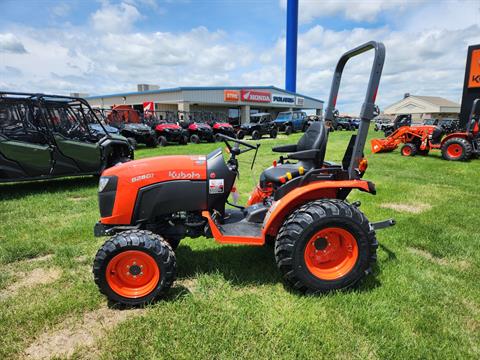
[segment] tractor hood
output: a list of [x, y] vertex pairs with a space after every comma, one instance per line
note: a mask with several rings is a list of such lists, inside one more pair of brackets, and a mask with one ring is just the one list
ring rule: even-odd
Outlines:
[[173, 156], [162, 156], [130, 161], [107, 169], [102, 173], [102, 177], [107, 176], [114, 176], [118, 177], [118, 181], [131, 184], [137, 183], [136, 187], [145, 186], [150, 184], [164, 181], [179, 180], [202, 180], [206, 179], [206, 157], [194, 155], [192, 156], [184, 155], [180, 156], [177, 155]]

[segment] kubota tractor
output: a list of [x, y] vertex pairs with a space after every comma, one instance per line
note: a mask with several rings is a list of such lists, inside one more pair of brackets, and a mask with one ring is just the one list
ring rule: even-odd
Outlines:
[[456, 132], [445, 135], [446, 133], [445, 129], [440, 126], [429, 125], [411, 126], [404, 126], [399, 128], [391, 134], [386, 139], [373, 139], [371, 142], [372, 153], [390, 152], [396, 149], [400, 144], [404, 144], [400, 151], [403, 156], [427, 155], [430, 150], [440, 149], [444, 159], [452, 161], [467, 161], [474, 155], [480, 155], [480, 135], [479, 130], [480, 108], [480, 99], [476, 99], [473, 104], [465, 132]]
[[327, 141], [327, 132], [323, 122], [314, 122], [296, 144], [272, 148], [283, 154], [275, 164], [264, 171], [246, 206], [225, 207], [239, 170], [238, 156], [250, 150], [257, 152], [259, 145], [254, 145], [223, 135], [230, 157], [226, 162], [220, 148], [205, 156], [164, 156], [134, 161], [109, 169], [102, 174], [99, 183], [99, 198], [101, 218], [94, 230], [96, 236], [111, 236], [97, 252], [93, 266], [94, 279], [100, 290], [112, 301], [132, 305], [139, 305], [149, 302], [162, 295], [172, 286], [176, 276], [176, 260], [174, 251], [183, 237], [208, 236], [223, 244], [263, 245], [268, 242], [274, 242], [274, 252], [278, 268], [286, 283], [301, 292], [320, 293], [352, 287], [369, 273], [376, 258], [377, 241], [374, 230], [394, 225], [393, 219], [371, 224], [359, 209], [360, 202], [351, 203], [346, 200], [351, 191], [355, 189], [372, 194], [376, 192], [374, 184], [362, 178], [367, 167], [363, 152], [370, 122], [375, 113], [375, 99], [385, 58], [385, 49], [382, 43], [369, 42], [346, 53], [339, 60], [335, 72], [325, 118], [332, 120], [343, 69], [349, 59], [373, 48], [375, 55], [365, 100], [361, 113], [361, 123], [357, 135], [353, 135], [347, 148], [342, 164], [335, 164], [324, 160]]

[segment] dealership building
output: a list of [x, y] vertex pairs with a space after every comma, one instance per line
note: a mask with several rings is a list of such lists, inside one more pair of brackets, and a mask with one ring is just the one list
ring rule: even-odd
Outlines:
[[132, 92], [85, 97], [92, 107], [109, 108], [114, 105], [129, 105], [142, 112], [145, 105], [151, 107], [152, 101], [156, 111], [202, 111], [223, 112], [231, 119], [237, 119], [244, 123], [249, 122], [251, 113], [262, 112], [269, 112], [275, 117], [279, 112], [291, 110], [312, 110], [318, 115], [322, 115], [323, 101], [304, 95], [287, 91], [273, 86], [212, 87], [182, 87], [163, 89], [149, 85], [138, 85], [138, 92]]

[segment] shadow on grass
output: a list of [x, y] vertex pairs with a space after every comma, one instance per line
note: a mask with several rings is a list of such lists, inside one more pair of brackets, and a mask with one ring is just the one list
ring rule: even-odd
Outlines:
[[[234, 286], [245, 286], [268, 285], [283, 283], [280, 273], [276, 265], [272, 246], [257, 247], [241, 246], [226, 246], [203, 250], [193, 250], [186, 246], [180, 246], [176, 251], [178, 275], [179, 280], [195, 276], [197, 274], [220, 274]], [[367, 292], [376, 288], [382, 284], [376, 277], [381, 271], [379, 267], [375, 264], [372, 270], [373, 274], [368, 276], [351, 290], [358, 292]], [[303, 294], [284, 283], [285, 290], [294, 295], [303, 296]], [[188, 289], [183, 288], [176, 291], [173, 297], [184, 296], [185, 292], [189, 293]], [[388, 260], [396, 259], [395, 254], [387, 249], [383, 249], [389, 253]]]
[[28, 182], [8, 183], [0, 185], [0, 200], [10, 200], [23, 198], [23, 197], [40, 193], [53, 193], [93, 187], [98, 184], [98, 178], [95, 176], [88, 176], [83, 177], [54, 179], [34, 181]]
[[193, 250], [186, 246], [180, 246], [176, 251], [178, 275], [179, 279], [192, 277], [197, 273], [210, 274], [221, 273], [225, 279], [235, 285], [240, 286], [274, 284], [280, 282], [281, 278], [276, 266], [272, 247], [230, 246], [226, 245], [221, 247], [201, 250]]

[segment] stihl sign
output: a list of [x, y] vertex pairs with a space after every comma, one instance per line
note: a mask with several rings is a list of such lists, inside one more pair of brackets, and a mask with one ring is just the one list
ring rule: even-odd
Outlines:
[[254, 102], [267, 103], [271, 102], [271, 93], [269, 92], [264, 91], [246, 90], [241, 90], [241, 101], [248, 102]]
[[235, 102], [239, 101], [240, 95], [239, 97], [239, 92], [235, 90], [224, 90], [224, 101], [227, 102]]

